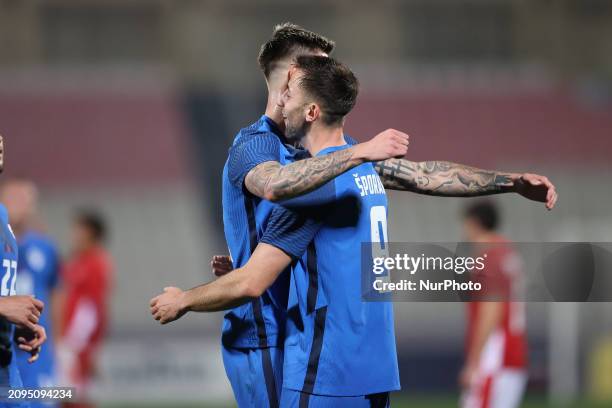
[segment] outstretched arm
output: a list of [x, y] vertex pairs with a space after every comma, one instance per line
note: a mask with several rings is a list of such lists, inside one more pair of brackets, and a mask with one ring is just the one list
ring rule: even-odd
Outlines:
[[265, 231], [257, 246], [244, 266], [228, 272], [215, 281], [199, 286], [187, 291], [174, 287], [165, 288], [162, 294], [152, 299], [150, 303], [150, 310], [155, 319], [164, 324], [176, 320], [189, 311], [206, 312], [224, 310], [241, 305], [262, 295], [266, 289], [272, 285], [276, 279], [290, 264], [292, 260], [300, 258], [320, 227], [320, 223], [297, 212], [278, 206], [272, 212]]
[[392, 158], [376, 163], [376, 168], [386, 188], [397, 190], [411, 191], [422, 194], [439, 196], [468, 197], [513, 192], [517, 193], [529, 199], [546, 203], [547, 209], [552, 209], [557, 201], [557, 194], [554, 186], [546, 177], [527, 173], [523, 174], [486, 170], [444, 161], [413, 162], [408, 160]]
[[388, 129], [367, 142], [320, 157], [310, 158], [282, 166], [278, 161], [269, 161], [261, 163], [249, 171], [244, 180], [244, 185], [251, 194], [274, 202], [292, 198], [305, 194], [316, 189], [342, 173], [365, 162], [384, 160], [393, 157], [401, 157], [406, 154], [408, 147], [408, 135], [392, 129]]
[[291, 257], [281, 250], [269, 244], [260, 243], [245, 266], [234, 270], [214, 281], [185, 291], [175, 287], [167, 287], [162, 294], [152, 299], [150, 303], [150, 310], [155, 319], [165, 324], [176, 320], [189, 311], [198, 312], [211, 312], [225, 310], [241, 305], [260, 296], [291, 263]]

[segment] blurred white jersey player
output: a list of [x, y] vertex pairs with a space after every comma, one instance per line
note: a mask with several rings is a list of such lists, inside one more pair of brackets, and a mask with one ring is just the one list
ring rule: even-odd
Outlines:
[[514, 408], [520, 406], [528, 378], [527, 369], [527, 346], [525, 324], [525, 303], [513, 301], [523, 285], [522, 280], [521, 259], [507, 240], [495, 232], [499, 219], [498, 213], [493, 203], [489, 201], [480, 201], [466, 208], [464, 219], [464, 231], [468, 241], [477, 243], [478, 252], [486, 251], [485, 268], [481, 271], [473, 271], [469, 280], [482, 282], [484, 296], [495, 296], [502, 301], [474, 301], [467, 303], [467, 321], [466, 358], [459, 380], [462, 387], [462, 393], [460, 407], [465, 408]]

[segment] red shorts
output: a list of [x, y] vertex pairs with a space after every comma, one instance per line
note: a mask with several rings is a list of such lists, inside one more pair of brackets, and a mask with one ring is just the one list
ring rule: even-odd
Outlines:
[[527, 381], [527, 373], [525, 369], [503, 368], [498, 371], [487, 375], [477, 375], [473, 385], [461, 395], [461, 408], [516, 408], [520, 406]]

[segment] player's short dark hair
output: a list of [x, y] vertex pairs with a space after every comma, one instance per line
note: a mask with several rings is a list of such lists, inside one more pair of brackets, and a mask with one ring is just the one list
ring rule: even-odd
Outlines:
[[296, 25], [289, 22], [275, 25], [273, 32], [272, 38], [262, 45], [258, 57], [258, 63], [267, 79], [278, 61], [286, 57], [298, 48], [302, 48], [308, 50], [319, 50], [328, 54], [333, 51], [335, 44], [332, 40]]
[[78, 209], [75, 213], [74, 219], [76, 223], [88, 229], [97, 242], [104, 242], [108, 237], [108, 231], [105, 218], [97, 211], [92, 209]]
[[341, 123], [343, 119], [354, 107], [359, 89], [359, 83], [356, 77], [348, 67], [335, 59], [329, 57], [304, 55], [297, 58], [297, 67], [304, 73], [298, 84], [304, 91], [317, 100], [323, 113], [322, 118], [324, 124], [331, 125]]
[[499, 212], [496, 205], [490, 200], [479, 200], [467, 206], [464, 212], [464, 217], [475, 220], [477, 222], [485, 229], [489, 231], [495, 230], [499, 227], [500, 221]]

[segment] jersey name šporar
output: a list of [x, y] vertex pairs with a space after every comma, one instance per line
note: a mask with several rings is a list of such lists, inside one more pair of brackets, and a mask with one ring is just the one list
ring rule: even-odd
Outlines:
[[[313, 230], [312, 239], [305, 254], [293, 269], [289, 295], [283, 387], [313, 394], [340, 396], [355, 396], [396, 390], [400, 388], [394, 331], [393, 308], [390, 302], [362, 302], [361, 262], [369, 262], [371, 271], [372, 253], [362, 254], [362, 244], [373, 242], [377, 245], [387, 237], [387, 199], [373, 165], [367, 162], [344, 173], [314, 192], [286, 203], [282, 209], [275, 209], [270, 221], [280, 225], [276, 218], [284, 218], [285, 227], [269, 234], [287, 235], [295, 239], [294, 228], [304, 228], [303, 216], [316, 219], [319, 228]], [[318, 156], [349, 147], [345, 145], [324, 149]], [[295, 225], [291, 226], [287, 212], [295, 214]], [[268, 234], [261, 241], [267, 241]]]

